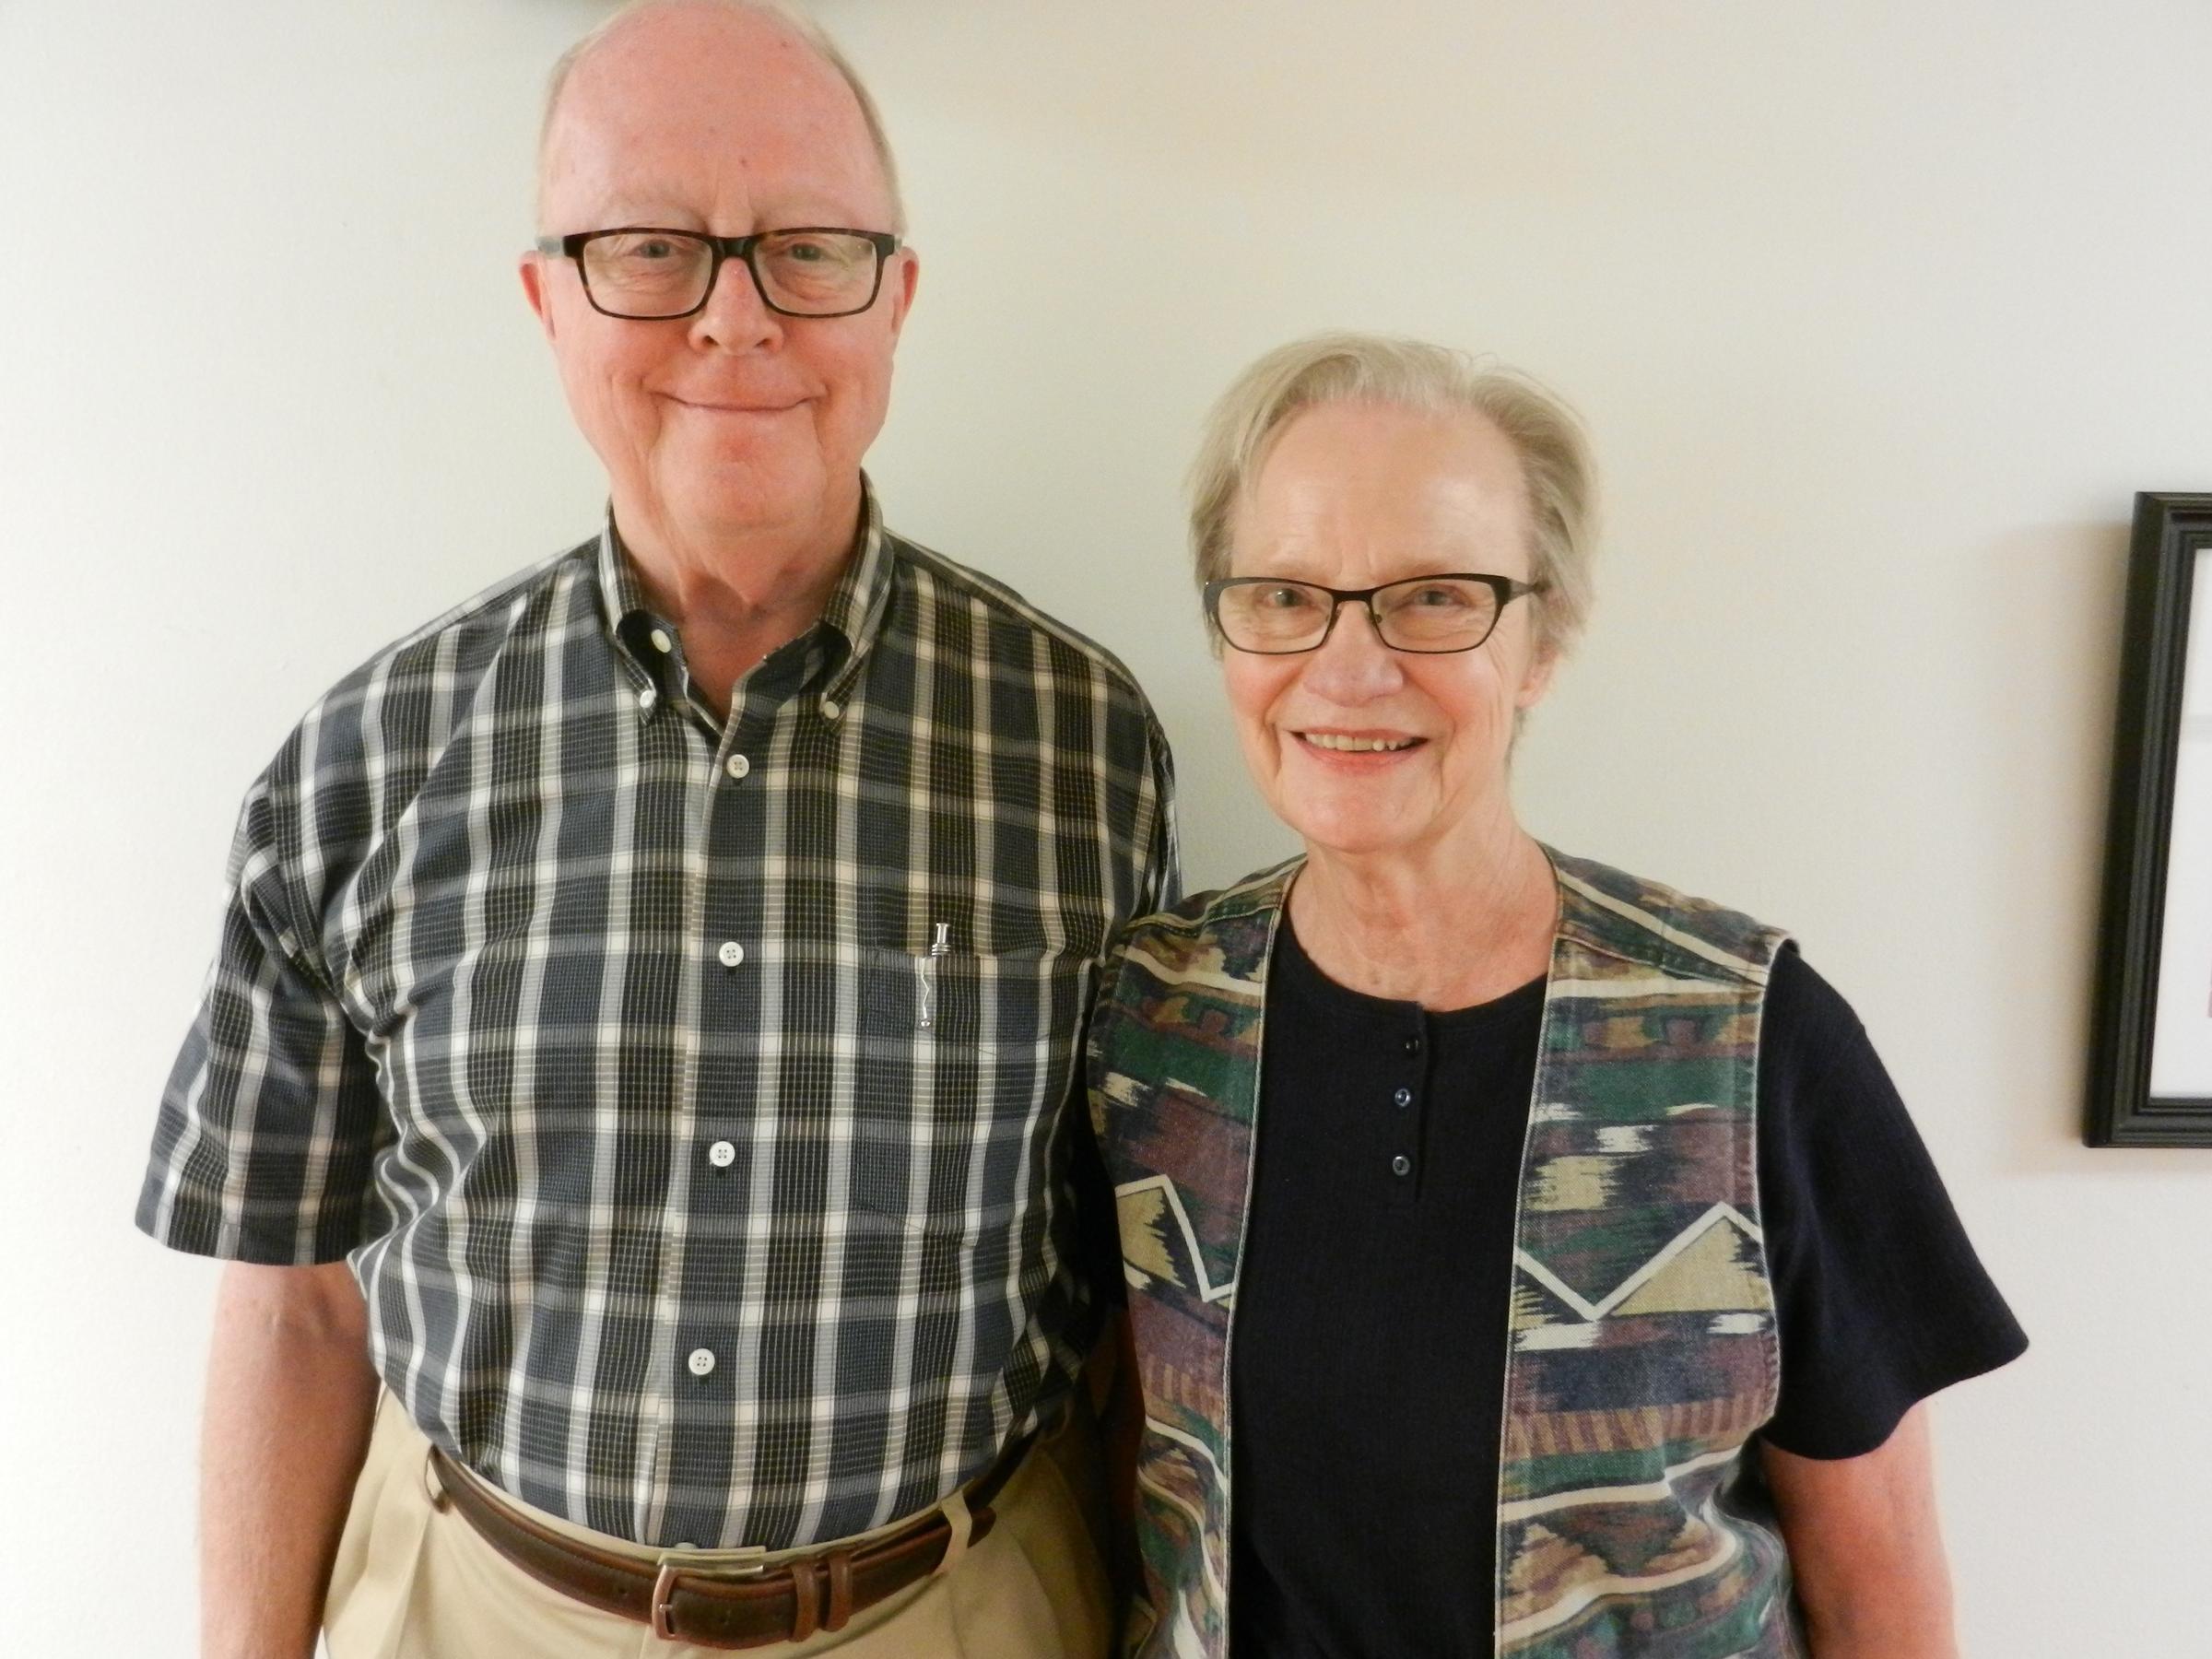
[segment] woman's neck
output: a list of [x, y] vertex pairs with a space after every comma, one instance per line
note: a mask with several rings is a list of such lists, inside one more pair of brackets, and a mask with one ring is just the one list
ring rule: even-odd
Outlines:
[[1289, 917], [1302, 949], [1328, 978], [1360, 993], [1441, 1010], [1472, 1006], [1502, 995], [1547, 971], [1559, 901], [1550, 861], [1534, 840], [1509, 820], [1475, 844], [1376, 854], [1349, 854], [1312, 846], [1290, 892]]

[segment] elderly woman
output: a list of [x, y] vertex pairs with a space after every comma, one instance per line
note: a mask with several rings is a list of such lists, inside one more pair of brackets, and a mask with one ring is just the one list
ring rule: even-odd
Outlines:
[[1194, 551], [1242, 753], [1267, 804], [1304, 840], [1303, 856], [1133, 925], [1107, 964], [1092, 1033], [1091, 1106], [1118, 1202], [1144, 1414], [1134, 1492], [1142, 1571], [1132, 1648], [1164, 1654], [1798, 1655], [1905, 1659], [1954, 1652], [1922, 1399], [2017, 1356], [2025, 1339], [1976, 1260], [1902, 1106], [1852, 1011], [1774, 927], [1535, 841], [1515, 820], [1509, 753], [1588, 607], [1589, 472], [1574, 420], [1530, 383], [1422, 344], [1335, 335], [1286, 347], [1253, 365], [1218, 406], [1194, 474]]

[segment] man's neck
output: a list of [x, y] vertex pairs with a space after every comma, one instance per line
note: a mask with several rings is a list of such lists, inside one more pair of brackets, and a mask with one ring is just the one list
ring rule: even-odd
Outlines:
[[821, 617], [854, 552], [860, 507], [858, 481], [850, 495], [818, 523], [760, 527], [713, 535], [616, 504], [615, 524], [650, 607], [677, 627], [696, 698], [725, 717], [731, 694], [742, 678], [774, 651], [802, 634]]

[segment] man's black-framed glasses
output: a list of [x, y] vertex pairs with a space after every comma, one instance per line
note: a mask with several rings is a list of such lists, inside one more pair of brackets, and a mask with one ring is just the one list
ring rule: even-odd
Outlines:
[[633, 320], [665, 320], [690, 316], [704, 308], [725, 258], [743, 261], [765, 306], [782, 315], [818, 318], [852, 315], [871, 309], [879, 291], [884, 265], [901, 245], [894, 234], [831, 227], [798, 227], [730, 238], [654, 227], [625, 227], [537, 239], [537, 252], [575, 260], [590, 303], [605, 315]]
[[1495, 574], [1447, 573], [1409, 578], [1366, 589], [1339, 589], [1317, 583], [1266, 577], [1227, 578], [1207, 582], [1204, 589], [1206, 615], [1224, 641], [1237, 650], [1256, 654], [1290, 654], [1315, 651], [1325, 641], [1344, 604], [1363, 606], [1382, 643], [1394, 651], [1414, 653], [1447, 653], [1474, 650], [1488, 641], [1506, 606], [1522, 595], [1545, 592], [1547, 582], [1525, 582]]

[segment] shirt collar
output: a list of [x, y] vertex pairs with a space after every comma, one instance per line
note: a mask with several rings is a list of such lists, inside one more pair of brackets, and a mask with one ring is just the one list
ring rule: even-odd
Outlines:
[[[880, 633], [893, 585], [895, 562], [876, 491], [864, 471], [860, 518], [850, 559], [816, 627], [821, 633], [821, 671], [827, 695], [837, 695], [850, 683]], [[653, 641], [655, 630], [673, 640], [675, 627], [650, 606], [631, 559], [620, 543], [610, 503], [600, 533], [596, 559], [605, 624], [621, 652], [665, 696], [674, 689], [663, 682], [669, 653]]]
[[879, 502], [865, 472], [862, 474], [862, 506], [853, 550], [845, 572], [824, 609], [823, 622], [839, 636], [845, 649], [836, 679], [843, 681], [870, 651], [881, 629], [892, 590], [895, 560], [883, 524]]
[[645, 603], [641, 583], [616, 531], [611, 502], [606, 512], [598, 540], [596, 562], [606, 625], [611, 636], [627, 642], [627, 636], [640, 622], [658, 624], [661, 620]]

